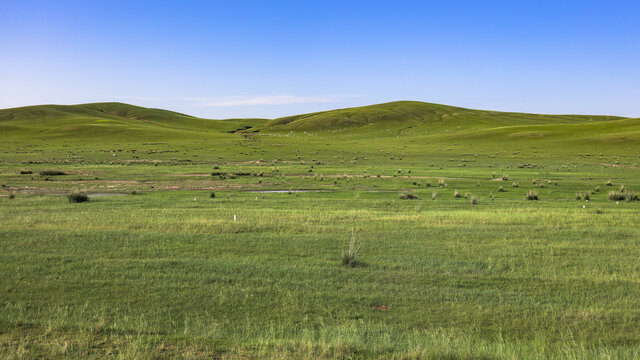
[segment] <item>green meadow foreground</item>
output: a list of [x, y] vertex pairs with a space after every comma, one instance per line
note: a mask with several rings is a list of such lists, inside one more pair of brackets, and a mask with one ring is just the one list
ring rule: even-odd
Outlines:
[[[421, 103], [402, 102], [276, 119], [205, 120], [174, 113], [119, 104], [92, 104], [66, 107], [46, 106], [0, 110], [0, 358], [146, 358], [240, 359], [244, 358], [543, 359], [635, 359], [640, 357], [640, 203], [640, 120], [601, 116], [557, 116], [488, 112]], [[76, 190], [90, 194], [89, 202], [72, 203], [64, 196]], [[342, 257], [353, 243], [357, 249], [355, 266], [344, 266]], [[535, 191], [539, 200], [524, 200]]]

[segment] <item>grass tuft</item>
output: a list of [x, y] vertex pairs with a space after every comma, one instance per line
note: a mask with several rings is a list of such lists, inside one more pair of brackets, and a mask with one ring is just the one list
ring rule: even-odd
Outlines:
[[623, 192], [615, 191], [614, 192], [613, 190], [609, 192], [608, 197], [611, 200], [616, 201], [625, 200], [625, 195]]
[[613, 190], [609, 192], [608, 197], [610, 200], [617, 201], [623, 201], [625, 200], [630, 202], [637, 201], [638, 201], [638, 194], [634, 192], [623, 189], [623, 191], [615, 191]]
[[533, 190], [529, 190], [525, 196], [525, 200], [539, 200], [538, 192]]
[[410, 191], [406, 191], [408, 192], [404, 192], [400, 193], [399, 198], [403, 200], [414, 200], [419, 198], [412, 192]]
[[350, 242], [348, 248], [342, 252], [341, 258], [342, 262], [342, 265], [349, 267], [356, 267], [360, 264], [358, 260], [359, 247], [356, 240], [353, 229], [352, 230], [352, 234]]
[[82, 192], [75, 192], [75, 191], [68, 195], [68, 198], [69, 202], [74, 203], [78, 203], [90, 201], [86, 193]]

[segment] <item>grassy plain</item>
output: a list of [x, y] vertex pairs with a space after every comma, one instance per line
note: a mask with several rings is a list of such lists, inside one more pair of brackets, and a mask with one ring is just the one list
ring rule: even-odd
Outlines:
[[[640, 354], [640, 202], [609, 201], [609, 190], [640, 191], [640, 122], [636, 119], [590, 116], [555, 116], [485, 112], [421, 103], [390, 103], [362, 109], [351, 109], [272, 120], [248, 119], [210, 121], [173, 113], [112, 103], [0, 110], [0, 355], [5, 358], [341, 358], [455, 359], [638, 358]], [[360, 266], [342, 266], [341, 254], [355, 238]], [[64, 195], [74, 190], [103, 195], [84, 203], [69, 203]], [[538, 191], [540, 201], [523, 200], [528, 190]], [[400, 200], [401, 192], [413, 192], [415, 200]], [[62, 171], [67, 175], [39, 175], [44, 170]], [[283, 190], [279, 194], [256, 191]]]

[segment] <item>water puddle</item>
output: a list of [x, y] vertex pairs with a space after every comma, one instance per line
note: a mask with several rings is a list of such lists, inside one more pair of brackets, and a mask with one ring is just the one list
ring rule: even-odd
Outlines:
[[296, 193], [315, 192], [328, 192], [332, 190], [319, 189], [301, 190], [295, 190], [291, 189], [293, 190], [254, 190], [248, 191], [246, 192], [255, 193]]
[[86, 195], [90, 198], [103, 197], [116, 196], [120, 196], [129, 195], [125, 193], [92, 193]]

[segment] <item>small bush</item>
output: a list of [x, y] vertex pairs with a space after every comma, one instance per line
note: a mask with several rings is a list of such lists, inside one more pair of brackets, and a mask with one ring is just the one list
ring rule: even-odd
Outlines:
[[599, 192], [600, 190], [600, 186], [598, 186], [595, 188], [595, 192]]
[[596, 214], [603, 214], [604, 213], [602, 209], [596, 209]]
[[582, 198], [582, 194], [578, 193], [576, 193], [576, 200], [581, 200]]
[[503, 187], [504, 186], [500, 186], [498, 189], [498, 192], [504, 192], [505, 191]]
[[502, 176], [502, 180], [504, 181], [508, 181], [509, 180], [508, 176]]
[[525, 196], [525, 200], [539, 200], [538, 193], [538, 192], [533, 190], [529, 190]]
[[68, 198], [69, 202], [74, 203], [79, 203], [89, 201], [89, 199], [87, 195], [85, 193], [81, 192], [72, 192], [72, 193], [68, 195]]
[[399, 198], [403, 200], [414, 200], [419, 198], [412, 192], [408, 191], [409, 192], [404, 192], [400, 193]]
[[454, 192], [454, 198], [459, 198], [461, 197], [460, 193], [456, 190]]
[[607, 186], [613, 186], [613, 184], [611, 180], [609, 180], [604, 184]]
[[590, 199], [590, 193], [588, 192], [587, 191], [584, 195], [584, 199], [587, 201], [591, 200]]
[[33, 171], [32, 170], [24, 169], [22, 170], [20, 170], [20, 174], [33, 174]]
[[516, 182], [513, 182], [512, 185], [513, 188], [518, 188], [519, 186], [520, 185]]
[[435, 200], [437, 196], [437, 192], [433, 192], [432, 195], [432, 200]]
[[478, 201], [477, 197], [476, 196], [472, 196], [471, 199], [471, 201], [472, 205], [476, 205]]
[[438, 182], [439, 187], [446, 187], [446, 183], [444, 179], [440, 179]]
[[13, 192], [9, 194], [9, 199], [15, 199], [16, 196], [15, 193], [13, 193]]
[[215, 192], [211, 192], [210, 194], [210, 198], [212, 198], [212, 199], [216, 197]]
[[42, 177], [47, 176], [68, 175], [65, 172], [57, 170], [42, 170], [44, 171], [40, 171], [39, 175]]

